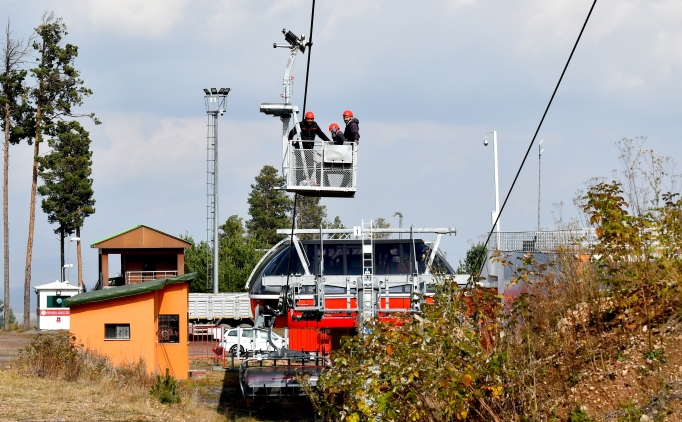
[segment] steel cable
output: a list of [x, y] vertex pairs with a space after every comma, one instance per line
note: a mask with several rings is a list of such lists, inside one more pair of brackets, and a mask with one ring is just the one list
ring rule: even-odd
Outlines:
[[482, 272], [483, 267], [486, 263], [487, 259], [486, 249], [493, 232], [505, 207], [522, 169], [530, 152], [555, 96], [573, 56], [596, 4], [598, 0], [594, 0], [579, 34], [554, 90], [541, 119], [514, 179], [500, 210], [486, 239], [483, 250], [479, 256], [477, 268], [478, 268], [478, 275]]
[[[315, 0], [312, 0], [312, 7], [308, 50], [308, 55], [306, 72], [304, 93], [303, 114], [305, 116], [307, 101], [308, 80], [312, 47], [312, 41], [314, 21]], [[287, 278], [285, 295], [288, 293], [290, 283], [291, 257], [295, 224], [298, 197], [298, 193], [295, 193], [294, 204], [294, 208], [292, 214], [292, 219], [290, 240], [289, 247], [287, 271]], [[284, 312], [286, 309], [286, 297], [284, 301]]]

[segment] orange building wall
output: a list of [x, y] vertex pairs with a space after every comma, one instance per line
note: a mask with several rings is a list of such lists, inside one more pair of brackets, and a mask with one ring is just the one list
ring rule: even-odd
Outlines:
[[[158, 373], [164, 375], [167, 367], [171, 375], [179, 379], [186, 379], [189, 371], [188, 316], [188, 294], [189, 290], [187, 282], [165, 286], [162, 290], [126, 297], [84, 304], [71, 307], [71, 322], [70, 331], [85, 347], [110, 357], [111, 361], [115, 366], [144, 359], [149, 373]], [[158, 343], [158, 314], [179, 314], [179, 343]], [[109, 323], [130, 324], [131, 340], [104, 340], [104, 325]]]
[[188, 334], [187, 330], [188, 324], [188, 295], [189, 293], [188, 284], [183, 283], [166, 286], [163, 290], [155, 292], [158, 298], [157, 303], [158, 308], [156, 314], [179, 314], [179, 343], [159, 343], [156, 345], [157, 361], [157, 369], [161, 374], [165, 374], [165, 368], [169, 368], [170, 374], [179, 379], [185, 379], [189, 372], [189, 353]]
[[[156, 324], [154, 310], [154, 292], [75, 306], [70, 308], [71, 315], [70, 332], [89, 349], [94, 350], [109, 357], [114, 365], [119, 365], [131, 362], [137, 362], [140, 358], [144, 359], [149, 372], [154, 373], [156, 366], [155, 339], [153, 335], [156, 330]], [[104, 340], [105, 324], [111, 323], [130, 324], [130, 340]]]

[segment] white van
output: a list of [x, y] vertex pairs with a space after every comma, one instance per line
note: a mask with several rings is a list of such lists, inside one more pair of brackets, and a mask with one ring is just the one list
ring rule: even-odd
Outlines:
[[[274, 351], [273, 347], [268, 341], [268, 331], [264, 329], [258, 329], [237, 327], [239, 328], [229, 328], [225, 329], [223, 337], [223, 346], [227, 353], [237, 354], [237, 345], [240, 344], [240, 355], [248, 351], [252, 352], [257, 351]], [[279, 348], [286, 347], [288, 343], [286, 339], [273, 332], [272, 331], [271, 338], [273, 343]], [[241, 334], [241, 343], [238, 341]]]

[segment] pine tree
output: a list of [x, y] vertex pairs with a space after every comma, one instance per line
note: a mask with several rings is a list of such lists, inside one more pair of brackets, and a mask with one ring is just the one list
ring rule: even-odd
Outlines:
[[[61, 245], [61, 263], [63, 269], [64, 263], [64, 244], [66, 236], [75, 232], [79, 235], [85, 219], [95, 211], [92, 185], [93, 181], [90, 177], [92, 172], [92, 157], [89, 134], [77, 121], [56, 123], [55, 136], [48, 140], [48, 144], [53, 150], [39, 159], [39, 174], [45, 183], [38, 188], [38, 192], [43, 198], [41, 204], [43, 211], [47, 214], [49, 223], [58, 225], [54, 232], [60, 235]], [[78, 256], [79, 269], [78, 276], [78, 285], [82, 287], [80, 255], [80, 250]]]
[[[34, 161], [32, 171], [32, 181], [30, 197], [29, 222], [26, 257], [24, 288], [24, 327], [28, 328], [30, 317], [30, 291], [32, 256], [35, 221], [35, 211], [38, 176], [39, 147], [44, 135], [54, 135], [56, 123], [65, 117], [78, 117], [71, 112], [73, 107], [82, 105], [83, 97], [91, 95], [92, 91], [84, 87], [79, 71], [74, 68], [74, 61], [78, 54], [78, 47], [68, 43], [63, 46], [63, 39], [67, 34], [66, 27], [60, 18], [55, 18], [54, 13], [44, 13], [41, 24], [36, 29], [37, 40], [32, 45], [37, 54], [37, 66], [29, 71], [36, 78], [37, 86], [30, 91], [30, 96], [33, 100], [35, 107]], [[86, 115], [99, 124], [93, 113]]]
[[[326, 206], [320, 204], [321, 197], [309, 197], [299, 195], [296, 215], [297, 225], [298, 228], [307, 229], [319, 229], [321, 225], [326, 227], [327, 221], [327, 211]], [[319, 238], [319, 235], [301, 235], [298, 237], [304, 240], [307, 239]]]
[[[334, 222], [326, 222], [326, 223], [325, 227], [331, 229], [344, 229], [345, 227], [342, 222], [339, 216], [336, 216], [333, 221]], [[344, 238], [344, 235], [336, 234], [327, 235], [329, 239], [340, 239]]]
[[456, 270], [456, 274], [479, 274], [480, 270], [479, 266], [483, 263], [483, 260], [486, 252], [485, 249], [485, 245], [482, 243], [478, 243], [473, 245], [467, 250], [466, 255], [464, 260], [459, 259], [459, 264]]
[[266, 165], [261, 170], [259, 174], [255, 179], [256, 183], [251, 185], [252, 190], [248, 197], [250, 219], [246, 223], [249, 235], [262, 244], [269, 247], [278, 242], [283, 237], [276, 234], [276, 229], [290, 227], [291, 223], [289, 215], [293, 204], [292, 200], [283, 190], [278, 190], [284, 183], [284, 179], [277, 175], [277, 171], [274, 167]]
[[[390, 223], [386, 221], [383, 217], [379, 217], [373, 221], [373, 227], [376, 228], [390, 228]], [[375, 233], [374, 235], [373, 233], [373, 238], [378, 239], [383, 239], [388, 238], [390, 237], [390, 233]]]
[[242, 219], [236, 215], [232, 215], [228, 219], [221, 227], [220, 239], [219, 270], [219, 287], [220, 291], [235, 292], [245, 291], [245, 284], [250, 274], [264, 253], [258, 249], [259, 244], [257, 240], [249, 236], [244, 236], [245, 230], [242, 223]]
[[[9, 287], [10, 283], [9, 274], [9, 226], [8, 193], [9, 146], [20, 142], [23, 138], [30, 139], [32, 126], [31, 115], [31, 108], [27, 102], [27, 95], [28, 89], [25, 82], [27, 71], [21, 68], [28, 53], [30, 41], [26, 43], [11, 38], [10, 23], [8, 19], [5, 41], [2, 51], [2, 67], [0, 71], [0, 117], [2, 121], [2, 129], [4, 133], [4, 141], [3, 150], [4, 154], [3, 177], [3, 226], [4, 248], [4, 302], [9, 304], [10, 296]], [[4, 329], [9, 329], [10, 319], [6, 318], [4, 322]]]

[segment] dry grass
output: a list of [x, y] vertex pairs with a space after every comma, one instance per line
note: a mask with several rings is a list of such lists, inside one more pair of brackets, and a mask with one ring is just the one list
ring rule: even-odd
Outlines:
[[181, 389], [182, 400], [180, 404], [169, 406], [163, 405], [150, 397], [148, 388], [128, 385], [124, 388], [105, 380], [99, 381], [78, 380], [71, 381], [23, 376], [13, 369], [2, 369], [0, 373], [0, 420], [80, 420], [98, 421], [121, 420], [190, 421], [225, 421], [225, 417], [218, 414], [215, 409], [199, 404], [190, 389], [185, 388]]

